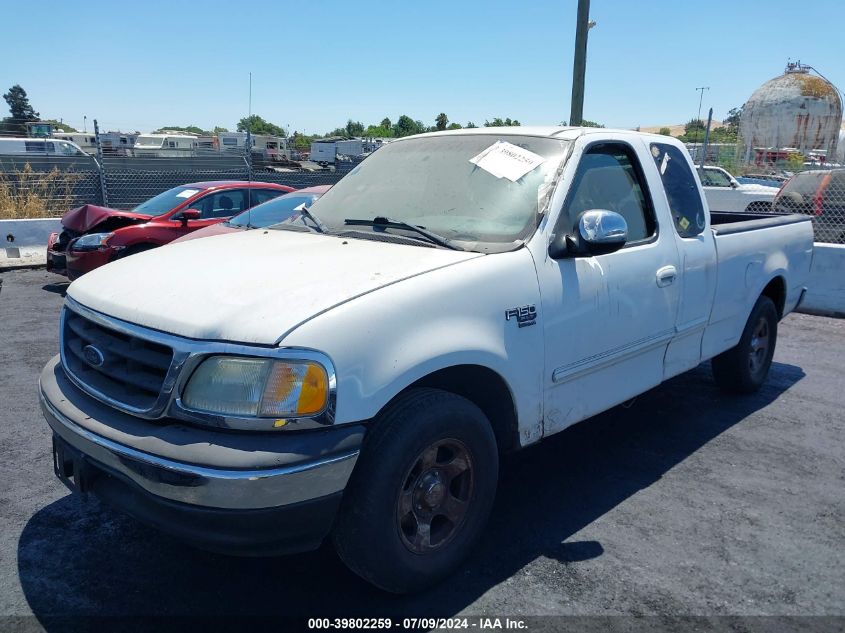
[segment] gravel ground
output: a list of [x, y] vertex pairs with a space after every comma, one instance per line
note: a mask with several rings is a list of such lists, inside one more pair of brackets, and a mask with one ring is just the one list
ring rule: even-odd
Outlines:
[[39, 270], [0, 273], [0, 551], [0, 615], [22, 628], [66, 629], [62, 616], [225, 615], [319, 616], [592, 615], [692, 616], [839, 615], [845, 613], [845, 446], [843, 359], [845, 355], [845, 321], [793, 314], [783, 322], [769, 383], [754, 397], [727, 397], [717, 391], [706, 364], [645, 394], [628, 408], [619, 407], [505, 460], [495, 511], [482, 542], [460, 573], [426, 594], [402, 598], [379, 593], [346, 570], [329, 548], [288, 558], [239, 559], [193, 550], [93, 501], [78, 503], [52, 475], [50, 435], [37, 405], [36, 378], [45, 362], [57, 352], [57, 319], [64, 287], [61, 278]]

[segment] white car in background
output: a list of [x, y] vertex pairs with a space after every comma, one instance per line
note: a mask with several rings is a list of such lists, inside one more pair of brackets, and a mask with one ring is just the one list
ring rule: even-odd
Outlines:
[[740, 184], [729, 172], [719, 167], [711, 166], [697, 167], [698, 175], [704, 190], [708, 205], [712, 211], [729, 212], [768, 212], [772, 210], [772, 202], [780, 189], [775, 186], [768, 186], [752, 184]]

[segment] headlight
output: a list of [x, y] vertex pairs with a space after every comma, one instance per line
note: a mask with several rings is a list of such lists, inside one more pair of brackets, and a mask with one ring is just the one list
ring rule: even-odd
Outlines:
[[285, 418], [314, 416], [324, 411], [327, 405], [329, 396], [329, 382], [325, 368], [314, 361], [288, 361], [230, 356], [212, 356], [201, 363], [189, 380], [183, 392], [182, 403], [187, 408], [200, 411], [243, 417]]
[[75, 240], [71, 246], [71, 250], [84, 251], [93, 250], [97, 250], [98, 248], [107, 246], [108, 241], [115, 233], [94, 233], [85, 235]]

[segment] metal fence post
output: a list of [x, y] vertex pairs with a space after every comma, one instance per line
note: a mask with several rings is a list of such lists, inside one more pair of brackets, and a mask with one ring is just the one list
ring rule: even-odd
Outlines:
[[246, 133], [245, 154], [245, 159], [247, 167], [247, 173], [248, 181], [253, 181], [252, 147], [252, 141], [251, 132], [248, 128]]
[[99, 130], [98, 122], [95, 118], [93, 122], [94, 126], [95, 139], [97, 156], [97, 168], [100, 180], [102, 204], [104, 206], [109, 206], [106, 179], [102, 148]]

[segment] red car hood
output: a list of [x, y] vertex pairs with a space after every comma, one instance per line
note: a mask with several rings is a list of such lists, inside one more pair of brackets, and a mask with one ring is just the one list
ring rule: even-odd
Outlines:
[[85, 232], [108, 219], [117, 217], [143, 221], [150, 220], [152, 216], [145, 214], [134, 213], [129, 211], [122, 211], [89, 204], [67, 211], [62, 217], [61, 223], [66, 228], [76, 232]]

